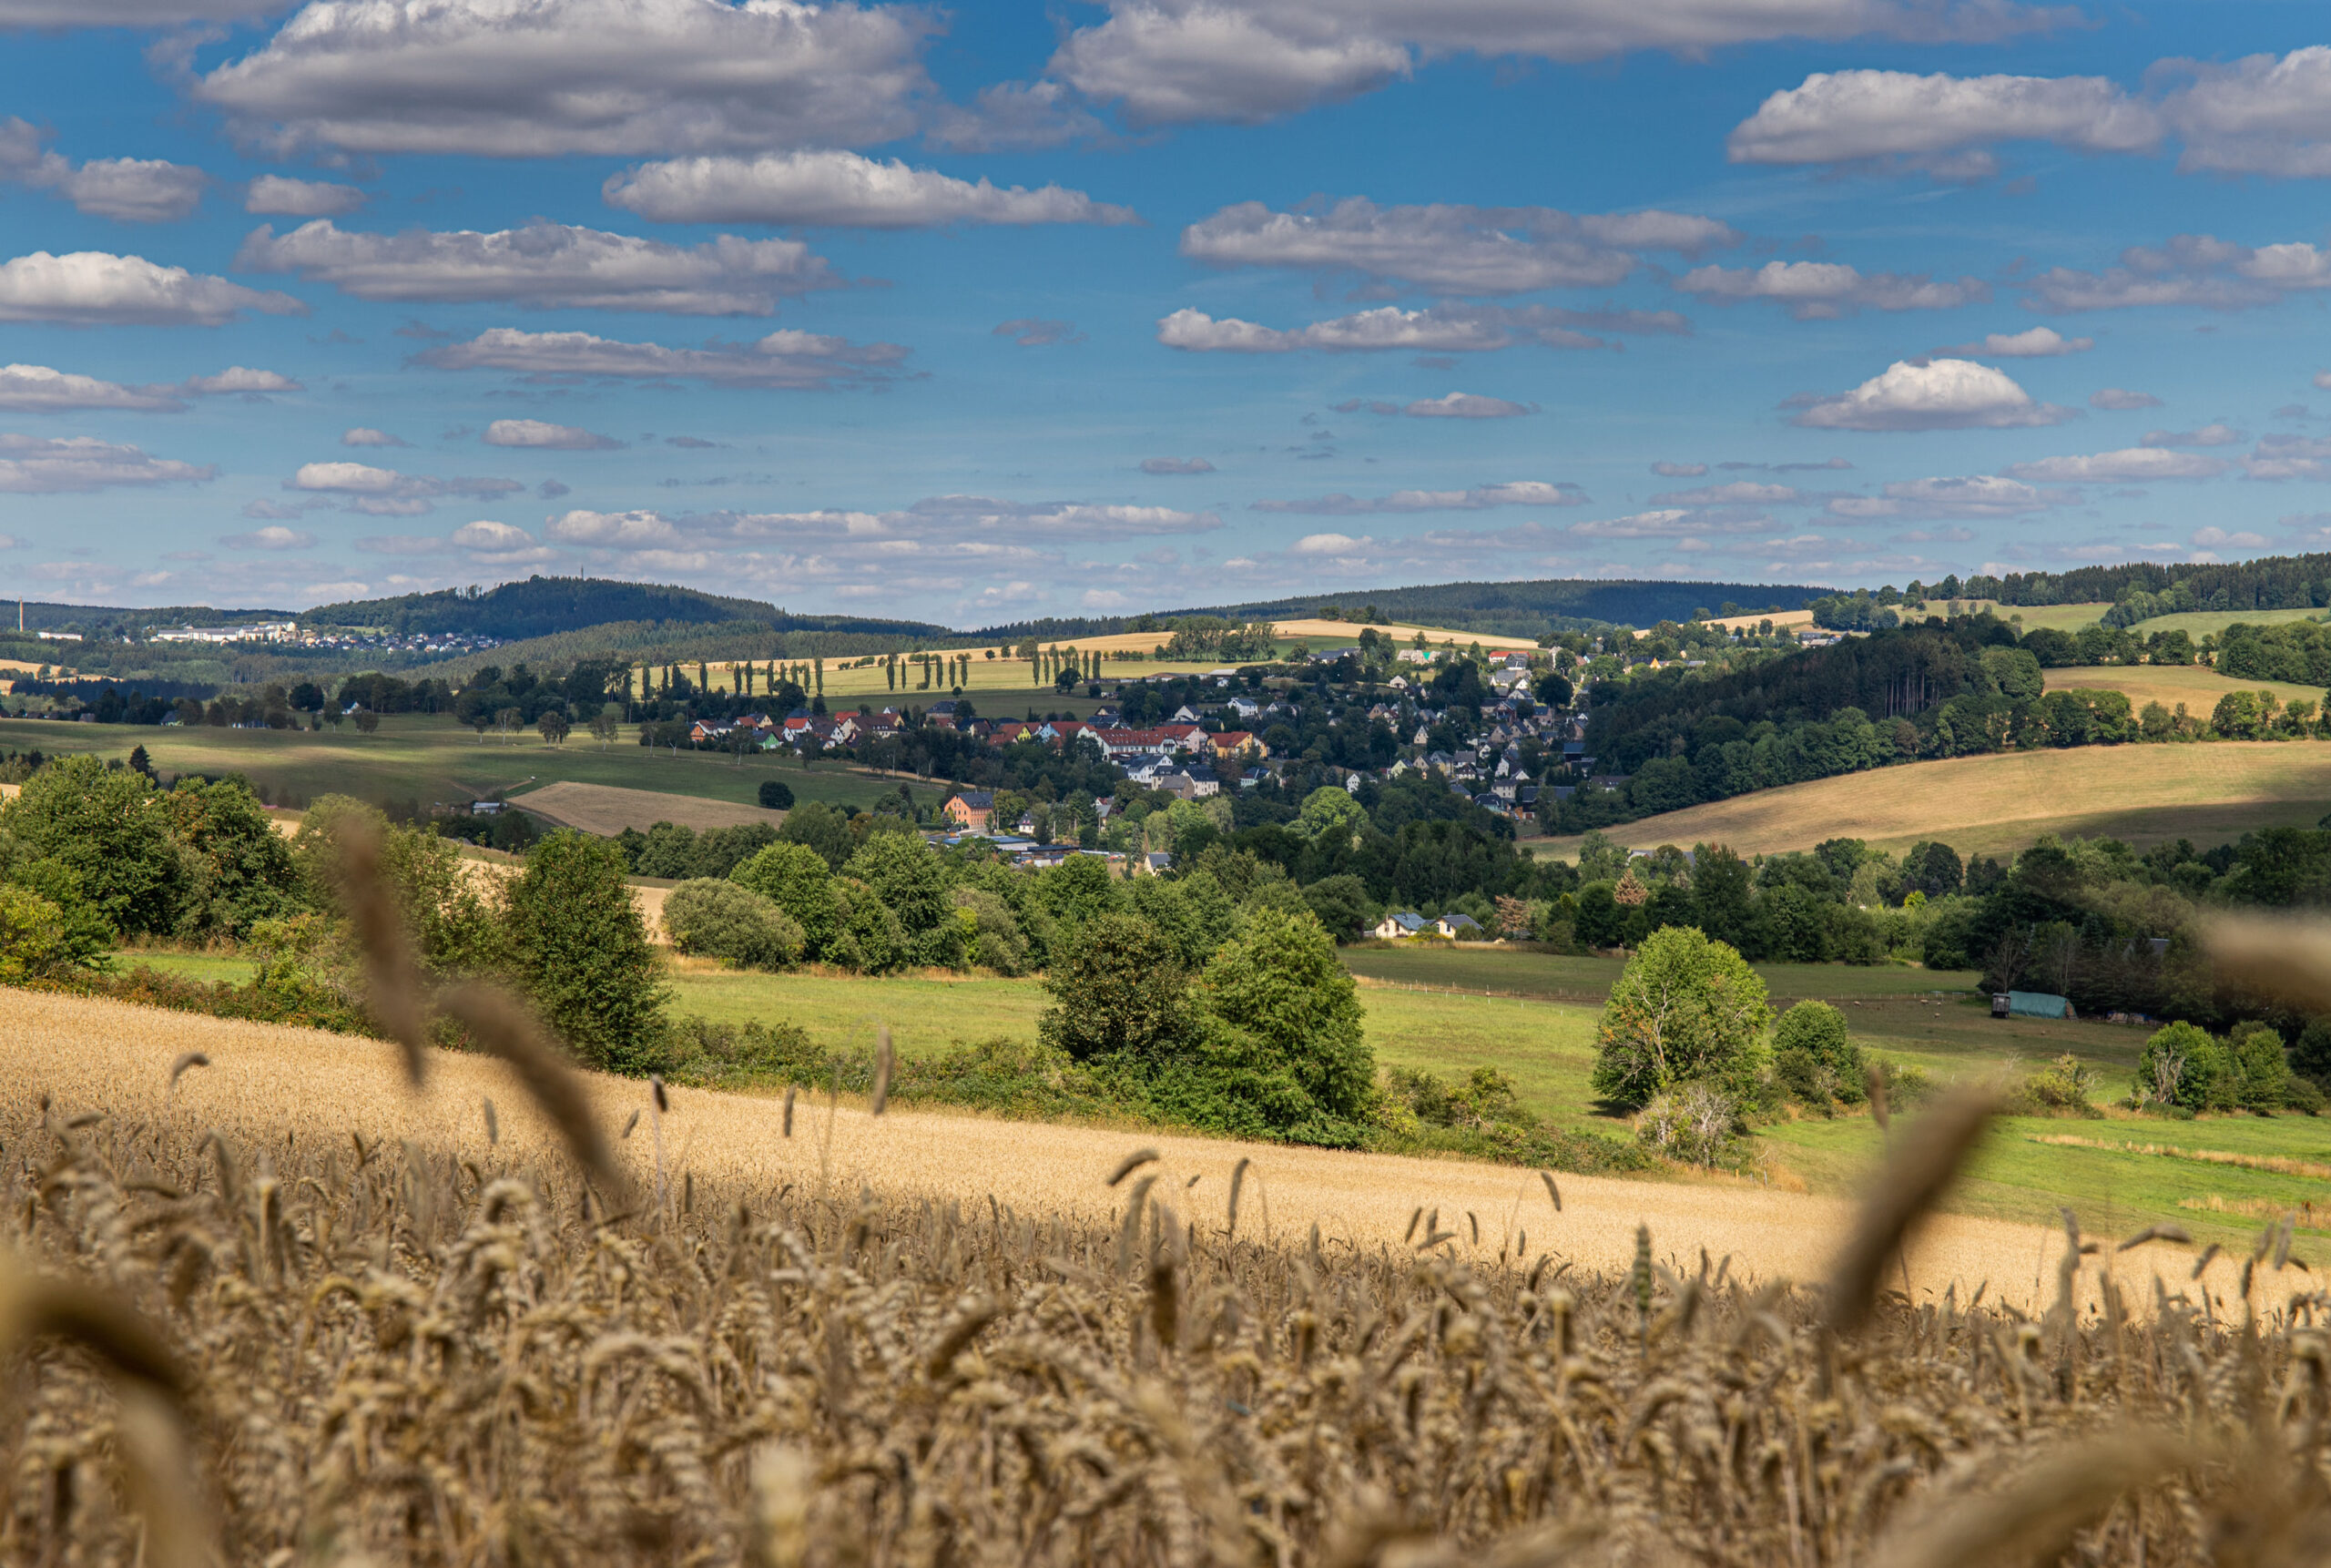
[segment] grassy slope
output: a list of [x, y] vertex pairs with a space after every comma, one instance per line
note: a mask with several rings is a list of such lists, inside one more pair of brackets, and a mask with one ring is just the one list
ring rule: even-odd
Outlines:
[[[1600, 1113], [1588, 1085], [1601, 994], [1619, 970], [1616, 961], [1562, 959], [1507, 950], [1352, 949], [1344, 957], [1362, 980], [1368, 1037], [1380, 1063], [1461, 1078], [1481, 1065], [1509, 1074], [1528, 1106], [1559, 1124], [1625, 1135], [1625, 1122]], [[2070, 1202], [2092, 1231], [2120, 1234], [2162, 1218], [2184, 1224], [2199, 1237], [2233, 1244], [2257, 1228], [2240, 1206], [2262, 1201], [2295, 1208], [2320, 1197], [2322, 1183], [2303, 1177], [2135, 1153], [2042, 1145], [2033, 1137], [2066, 1135], [2100, 1141], [2288, 1156], [2331, 1165], [2331, 1119], [2221, 1117], [2183, 1122], [2115, 1115], [2105, 1121], [2015, 1119], [2003, 1123], [1976, 1174], [1952, 1201], [1958, 1211], [2048, 1224]], [[1760, 965], [1776, 1003], [1814, 994], [1836, 1000], [1865, 1048], [1945, 1080], [1980, 1079], [2010, 1066], [2027, 1070], [2069, 1052], [2098, 1072], [2104, 1098], [2123, 1093], [2144, 1038], [2142, 1031], [2093, 1023], [1991, 1018], [1965, 975], [1890, 967]], [[1033, 1037], [1047, 999], [1037, 980], [905, 976], [876, 981], [841, 975], [735, 973], [682, 960], [672, 976], [677, 1011], [730, 1023], [791, 1021], [830, 1048], [870, 1044], [877, 1024], [888, 1023], [903, 1054], [926, 1055], [961, 1039]], [[1783, 1121], [1764, 1133], [1782, 1164], [1817, 1192], [1850, 1196], [1882, 1140], [1868, 1117]], [[207, 980], [246, 979], [249, 962], [230, 955], [155, 952], [124, 956]], [[2216, 1196], [2232, 1213], [2180, 1207]]]
[[564, 779], [752, 805], [760, 781], [774, 778], [790, 784], [799, 799], [865, 805], [895, 784], [830, 763], [809, 769], [758, 756], [742, 763], [719, 754], [650, 750], [636, 744], [636, 731], [628, 728], [605, 751], [586, 736], [572, 736], [563, 747], [547, 747], [531, 732], [514, 745], [477, 736], [443, 716], [396, 715], [384, 718], [378, 734], [365, 738], [351, 725], [324, 732], [109, 726], [0, 719], [0, 749], [39, 749], [52, 756], [87, 751], [118, 758], [143, 744], [158, 771], [241, 772], [255, 781], [311, 798], [334, 791], [367, 798], [458, 801], [496, 789]]
[[[1723, 841], [1743, 854], [1803, 850], [1830, 837], [1857, 837], [1890, 849], [1936, 838], [1967, 852], [2000, 853], [2027, 846], [2043, 833], [2116, 837], [2141, 845], [2184, 836], [2206, 846], [2265, 826], [2315, 824], [2331, 793], [2331, 747], [2307, 742], [2214, 742], [2193, 745], [2090, 748], [1921, 762], [1786, 787], [1657, 816], [1608, 830], [1608, 837], [1634, 847]], [[1574, 858], [1580, 840], [1547, 839], [1536, 845], [1540, 852]]]
[[2325, 695], [2320, 687], [2273, 681], [2237, 681], [2223, 676], [2207, 667], [2141, 666], [2059, 667], [2043, 672], [2049, 689], [2077, 687], [2112, 689], [2127, 693], [2133, 708], [2141, 710], [2147, 702], [2158, 701], [2172, 711], [2183, 702], [2192, 716], [2205, 721], [2221, 697], [2235, 690], [2270, 691], [2283, 704], [2300, 699], [2320, 702]]
[[2184, 630], [2197, 641], [2204, 636], [2220, 634], [2234, 624], [2273, 625], [2326, 617], [2326, 612], [2318, 609], [2250, 610], [2245, 611], [2189, 612], [2159, 616], [2139, 623], [2130, 629], [2140, 636], [2148, 636], [2160, 632]]

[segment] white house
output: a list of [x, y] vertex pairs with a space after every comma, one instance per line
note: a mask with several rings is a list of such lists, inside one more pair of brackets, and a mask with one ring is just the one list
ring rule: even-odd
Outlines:
[[1397, 940], [1413, 937], [1429, 928], [1430, 924], [1421, 915], [1413, 911], [1390, 912], [1373, 928], [1372, 934], [1379, 940]]

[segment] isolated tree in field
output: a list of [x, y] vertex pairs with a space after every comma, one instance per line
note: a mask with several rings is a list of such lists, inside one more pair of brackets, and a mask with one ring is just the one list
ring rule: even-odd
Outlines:
[[537, 728], [546, 744], [560, 746], [570, 730], [569, 722], [564, 714], [555, 708], [545, 710], [539, 718]]
[[1264, 1049], [1239, 1053], [1252, 1062], [1283, 1069], [1307, 1096], [1316, 1115], [1354, 1123], [1364, 1115], [1374, 1081], [1374, 1060], [1363, 1033], [1363, 1017], [1355, 983], [1337, 957], [1333, 940], [1308, 911], [1265, 908], [1252, 914], [1242, 935], [1224, 945], [1205, 970], [1199, 994], [1208, 1013]]
[[541, 840], [528, 856], [525, 871], [507, 887], [507, 932], [517, 972], [547, 1023], [595, 1066], [617, 1071], [642, 1071], [663, 1026], [663, 1007], [668, 994], [658, 983], [659, 962], [626, 880], [624, 855], [614, 840], [562, 830]]
[[759, 784], [757, 793], [758, 804], [765, 809], [783, 810], [792, 808], [794, 801], [794, 793], [789, 785], [779, 779], [766, 779]]
[[1770, 1018], [1766, 985], [1734, 948], [1691, 927], [1666, 927], [1652, 933], [1634, 953], [1609, 997], [1597, 1033], [1598, 1056], [1590, 1083], [1601, 1095], [1624, 1106], [1640, 1106], [1668, 1086], [1693, 1079], [1729, 1076], [1749, 1064]]
[[1796, 1003], [1782, 1014], [1773, 1028], [1774, 1073], [1791, 1097], [1827, 1115], [1832, 1100], [1854, 1105], [1865, 1097], [1866, 1067], [1860, 1049], [1852, 1043], [1844, 1013], [1827, 1003], [1808, 1000]]
[[616, 738], [618, 731], [618, 718], [614, 707], [604, 709], [593, 718], [590, 727], [591, 735], [600, 742], [603, 751]]
[[1048, 1044], [1081, 1061], [1115, 1057], [1153, 1057], [1171, 1053], [1186, 1040], [1191, 1027], [1187, 979], [1164, 936], [1138, 915], [1103, 913], [1074, 928], [1055, 949], [1044, 986], [1056, 1003], [1039, 1018], [1040, 1036]]
[[371, 735], [378, 731], [381, 720], [379, 714], [372, 708], [360, 709], [354, 717], [360, 734]]

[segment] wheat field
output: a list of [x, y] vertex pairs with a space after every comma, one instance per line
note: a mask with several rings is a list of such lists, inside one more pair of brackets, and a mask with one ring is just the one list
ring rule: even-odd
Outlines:
[[[1998, 854], [2026, 847], [2042, 834], [2115, 837], [2143, 846], [2183, 836], [2204, 844], [2229, 841], [2264, 826], [2313, 826], [2331, 801], [2331, 746], [2317, 742], [2214, 742], [2196, 744], [2093, 747], [1918, 762], [1785, 787], [1655, 816], [1604, 830], [1608, 837], [1633, 847], [1725, 843], [1743, 855], [1807, 850], [1827, 839], [1850, 836], [1894, 850], [1928, 839], [1949, 842], [1962, 854]], [[1581, 840], [1554, 838], [1533, 841], [1538, 852], [1574, 860]]]
[[[1847, 1227], [1840, 1210], [1755, 1195], [1569, 1180], [1562, 1192], [1486, 1171], [1252, 1150], [1224, 1177], [1229, 1147], [914, 1116], [684, 1094], [661, 1109], [644, 1085], [595, 1081], [575, 1101], [537, 1071], [532, 1095], [482, 1059], [425, 1055], [426, 1092], [409, 1091], [390, 1045], [9, 992], [0, 1019], [0, 1561], [129, 1568], [573, 1564], [760, 1568], [1429, 1568], [1709, 1564], [1933, 1568], [2046, 1560], [2293, 1568], [2331, 1552], [2331, 1355], [2312, 1326], [2326, 1298], [2275, 1290], [2289, 1245], [2270, 1228], [2225, 1304], [2162, 1284], [2141, 1295], [2121, 1253], [2054, 1237], [2052, 1299], [2029, 1308], [1918, 1284], [2025, 1237], [1944, 1220], [1891, 1290], [1897, 1243], [1981, 1124], [1971, 1103], [1909, 1125], [1823, 1292], [1760, 1282]], [[616, 1128], [623, 1158], [586, 1186], [544, 1115], [576, 1147]], [[1633, 1212], [1676, 1228], [1722, 1227], [1723, 1260], [1679, 1250]]]
[[[663, 1122], [667, 1185], [688, 1176], [723, 1189], [874, 1191], [978, 1207], [994, 1202], [1103, 1223], [1114, 1197], [1094, 1178], [1134, 1147], [1151, 1146], [1191, 1219], [1226, 1220], [1232, 1170], [1249, 1161], [1245, 1222], [1265, 1239], [1308, 1236], [1361, 1253], [1405, 1243], [1418, 1210], [1439, 1214], [1457, 1256], [1475, 1263], [1549, 1254], [1590, 1271], [1629, 1268], [1639, 1226], [1649, 1226], [1661, 1257], [1730, 1259], [1731, 1274], [1752, 1283], [1821, 1278], [1852, 1215], [1848, 1204], [1745, 1184], [1707, 1185], [1562, 1176], [1558, 1216], [1533, 1172], [1508, 1166], [892, 1110], [878, 1119], [860, 1106], [802, 1099], [789, 1139], [779, 1100], [754, 1095], [674, 1089]], [[175, 1113], [249, 1141], [417, 1141], [461, 1159], [484, 1160], [490, 1148], [481, 1103], [495, 1101], [504, 1150], [547, 1154], [558, 1139], [525, 1104], [502, 1064], [483, 1056], [442, 1054], [424, 1095], [406, 1094], [393, 1070], [393, 1046], [346, 1035], [163, 1012], [115, 1002], [0, 989], [0, 1068], [17, 1094], [50, 1093], [62, 1115], [149, 1115], [161, 1110], [170, 1064], [188, 1050], [210, 1058], [169, 1091]], [[2062, 1233], [1992, 1218], [1937, 1216], [1907, 1251], [1907, 1279], [1920, 1300], [1951, 1290], [2037, 1311], [2051, 1297]], [[2115, 1277], [2134, 1299], [2150, 1300], [2156, 1282], [2183, 1290], [2189, 1259], [2154, 1249], [2115, 1258]], [[647, 1104], [648, 1087], [634, 1079], [588, 1077], [588, 1096], [601, 1123], [616, 1127]], [[636, 1179], [653, 1184], [653, 1150], [636, 1135], [622, 1144]], [[2236, 1261], [2221, 1257], [2207, 1278], [2217, 1296], [2238, 1298]]]

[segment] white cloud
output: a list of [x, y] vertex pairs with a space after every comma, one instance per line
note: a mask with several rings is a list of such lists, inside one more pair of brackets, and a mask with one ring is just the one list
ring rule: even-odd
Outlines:
[[2059, 266], [2025, 281], [2026, 308], [2063, 312], [2153, 306], [2181, 306], [2235, 310], [2270, 304], [2292, 292], [2331, 288], [2331, 252], [2305, 242], [2287, 242], [2253, 248], [2203, 234], [2179, 234], [2159, 247], [2130, 247], [2122, 251], [2118, 265], [2092, 272]]
[[547, 538], [563, 543], [621, 549], [636, 549], [671, 545], [681, 542], [681, 535], [675, 525], [655, 512], [636, 511], [612, 514], [575, 509], [548, 522], [544, 531]]
[[2215, 447], [2239, 444], [2247, 438], [2244, 433], [2222, 423], [2214, 423], [2194, 431], [2175, 432], [2158, 430], [2145, 433], [2139, 443], [2145, 447]]
[[1812, 499], [1792, 486], [1746, 481], [1736, 481], [1691, 490], [1654, 494], [1649, 501], [1654, 507], [1694, 506], [1698, 507], [1786, 504], [1802, 503]]
[[583, 228], [536, 221], [523, 229], [493, 232], [408, 230], [392, 235], [340, 231], [329, 219], [317, 219], [279, 238], [265, 225], [246, 239], [237, 256], [239, 270], [291, 273], [328, 282], [358, 298], [404, 302], [498, 301], [534, 307], [645, 311], [692, 315], [771, 314], [779, 297], [840, 285], [825, 262], [799, 241], [720, 237], [690, 249]]
[[301, 383], [274, 372], [235, 365], [215, 375], [192, 377], [184, 385], [188, 392], [206, 395], [256, 395], [301, 391]]
[[615, 513], [573, 510], [548, 522], [545, 535], [562, 544], [628, 553], [644, 567], [660, 552], [770, 544], [807, 549], [843, 547], [870, 565], [940, 558], [974, 565], [1046, 559], [1029, 542], [1101, 543], [1113, 539], [1211, 533], [1224, 526], [1217, 513], [1086, 502], [1022, 503], [970, 495], [928, 497], [902, 510], [877, 513], [833, 509], [799, 513], [718, 512], [672, 517], [652, 511]]
[[256, 178], [247, 190], [244, 207], [246, 213], [308, 218], [328, 218], [346, 215], [365, 205], [368, 194], [355, 187], [330, 182], [311, 181], [269, 174]]
[[360, 5], [314, 0], [256, 52], [219, 66], [195, 83], [195, 97], [225, 111], [240, 134], [279, 150], [319, 144], [367, 153], [410, 152], [508, 157], [646, 156], [886, 141], [913, 129], [912, 100], [929, 87], [917, 54], [936, 16], [907, 6], [811, 5], [772, 0], [736, 5], [692, 0], [377, 0]]
[[1254, 502], [1252, 511], [1312, 515], [1353, 515], [1479, 510], [1507, 506], [1571, 506], [1587, 504], [1584, 493], [1574, 484], [1532, 481], [1488, 484], [1458, 491], [1406, 490], [1378, 497], [1363, 498], [1339, 494], [1303, 500]]
[[2270, 433], [2260, 440], [2251, 453], [2240, 460], [2246, 477], [2262, 481], [2331, 479], [2331, 439], [2320, 439], [2285, 433]]
[[1892, 482], [1883, 485], [1879, 496], [1839, 496], [1832, 499], [1825, 510], [1835, 517], [1857, 521], [1970, 517], [1997, 518], [2024, 515], [2065, 504], [2064, 495], [2044, 493], [2024, 483], [1992, 474]]
[[453, 530], [449, 536], [450, 543], [465, 549], [501, 552], [529, 547], [534, 544], [533, 537], [523, 529], [494, 520], [479, 520], [465, 524]]
[[1664, 509], [1639, 513], [1620, 517], [1573, 524], [1569, 532], [1578, 537], [1616, 539], [1684, 538], [1709, 526], [1705, 519], [1686, 509]]
[[1794, 165], [1898, 159], [1955, 178], [1991, 173], [1996, 166], [1987, 155], [1966, 152], [1995, 142], [2036, 139], [2086, 151], [2138, 152], [2156, 147], [2164, 130], [2160, 114], [2103, 77], [1959, 76], [1876, 70], [1813, 73], [1797, 87], [1775, 92], [1727, 137], [1727, 157], [1736, 163]]
[[1202, 458], [1149, 458], [1143, 461], [1140, 465], [1141, 470], [1147, 473], [1159, 475], [1211, 473], [1216, 471], [1215, 465]]
[[344, 509], [364, 514], [393, 516], [415, 515], [430, 512], [438, 501], [453, 496], [492, 500], [524, 488], [515, 481], [498, 478], [416, 476], [353, 462], [333, 461], [302, 464], [283, 487], [290, 491], [345, 496]]
[[0, 0], [0, 29], [20, 28], [49, 30], [80, 27], [164, 28], [188, 22], [226, 21], [261, 16], [281, 8], [280, 0]]
[[1403, 411], [1408, 416], [1424, 418], [1452, 418], [1471, 420], [1516, 417], [1537, 412], [1536, 404], [1522, 404], [1485, 395], [1451, 392], [1440, 398], [1412, 402]]
[[192, 273], [184, 268], [161, 266], [139, 257], [89, 251], [56, 255], [39, 250], [0, 264], [0, 321], [42, 321], [74, 324], [221, 325], [243, 311], [281, 315], [306, 314], [306, 307], [288, 294], [253, 290], [216, 277]]
[[2014, 334], [1992, 332], [1980, 341], [1936, 350], [1938, 355], [1952, 357], [2028, 358], [2057, 357], [2086, 351], [2094, 347], [2094, 339], [2086, 337], [2067, 339], [2052, 328], [2040, 326]]
[[1727, 269], [1712, 265], [1693, 269], [1674, 284], [1680, 290], [1717, 301], [1761, 300], [1782, 304], [1798, 320], [1836, 319], [1865, 307], [1888, 311], [1953, 309], [1990, 299], [1989, 285], [1974, 277], [1939, 281], [1922, 275], [1864, 274], [1846, 263], [1775, 260], [1756, 269]]
[[130, 386], [37, 365], [14, 363], [0, 367], [0, 409], [31, 412], [102, 409], [121, 412], [177, 412], [187, 406], [174, 388], [160, 386]]
[[1001, 323], [992, 330], [991, 335], [1011, 337], [1018, 346], [1032, 348], [1075, 344], [1084, 341], [1084, 334], [1077, 331], [1074, 322], [1062, 320], [1037, 318], [1017, 318]]
[[1074, 103], [1072, 91], [1058, 82], [1003, 82], [980, 89], [970, 107], [948, 104], [934, 110], [925, 135], [934, 145], [959, 152], [982, 152], [1011, 148], [1052, 148], [1075, 139], [1103, 137], [1106, 129], [1099, 120]]
[[244, 551], [281, 552], [310, 548], [318, 542], [316, 535], [274, 524], [245, 533], [220, 536], [218, 543], [230, 549]]
[[720, 386], [819, 391], [895, 380], [909, 350], [891, 343], [857, 344], [838, 337], [781, 330], [749, 344], [683, 349], [612, 340], [580, 331], [534, 333], [497, 327], [465, 343], [439, 345], [415, 356], [417, 361], [443, 369], [506, 370], [533, 380], [556, 382], [588, 376], [646, 380], [690, 380]]
[[1437, 306], [1416, 311], [1385, 306], [1289, 330], [1274, 329], [1235, 318], [1217, 319], [1188, 307], [1160, 320], [1157, 341], [1187, 351], [1269, 353], [1311, 351], [1329, 352], [1400, 351], [1432, 353], [1493, 351], [1528, 342], [1558, 349], [1598, 349], [1614, 346], [1581, 327], [1613, 332], [1685, 332], [1689, 324], [1674, 312], [1575, 311], [1545, 307]]
[[34, 188], [52, 190], [66, 198], [81, 212], [123, 221], [148, 222], [177, 221], [191, 215], [209, 180], [200, 168], [152, 159], [117, 158], [90, 160], [77, 166], [57, 153], [42, 149], [39, 131], [22, 118], [0, 119], [0, 178]]
[[1418, 61], [1455, 54], [1584, 61], [1650, 48], [1693, 56], [1725, 45], [1793, 36], [1837, 39], [1873, 34], [1921, 39], [1993, 38], [2071, 21], [2076, 12], [1991, 0], [1792, 0], [1786, 5], [1741, 4], [1739, 0], [1569, 0], [1560, 5], [1517, 5], [1507, 0], [1382, 0], [1329, 7], [1292, 0], [1111, 0], [1108, 21], [1071, 34], [1054, 55], [1048, 70], [1097, 102], [1117, 102], [1135, 126], [1208, 119], [1252, 123], [1369, 90], [1410, 74]]
[[1650, 469], [1654, 473], [1663, 477], [1676, 478], [1695, 478], [1704, 476], [1710, 471], [1706, 463], [1681, 463], [1663, 461], [1653, 463]]
[[2251, 532], [2227, 532], [2214, 526], [2206, 526], [2194, 532], [2189, 540], [2194, 546], [2207, 548], [2226, 547], [2247, 548], [2263, 548], [2269, 543], [2263, 535]]
[[1689, 215], [1657, 211], [1583, 218], [1548, 208], [1492, 209], [1459, 205], [1379, 207], [1362, 197], [1280, 212], [1255, 200], [1227, 207], [1183, 230], [1179, 248], [1183, 257], [1216, 266], [1263, 266], [1326, 273], [1351, 272], [1456, 294], [1506, 294], [1558, 287], [1605, 287], [1621, 281], [1635, 269], [1636, 258], [1621, 245], [1695, 251], [1738, 243], [1740, 236], [1722, 222]]
[[2092, 408], [2109, 411], [2133, 411], [2162, 406], [2162, 400], [2153, 394], [2119, 388], [2104, 388], [2092, 394], [2088, 401]]
[[2164, 66], [2190, 74], [2190, 84], [2172, 96], [2169, 107], [2183, 137], [2181, 169], [2317, 178], [2331, 176], [2331, 48], [2319, 45], [2294, 50], [2286, 56], [2254, 55], [2224, 66], [2192, 61], [2164, 62]]
[[209, 481], [216, 476], [216, 467], [151, 457], [137, 447], [86, 437], [47, 439], [0, 433], [0, 494], [43, 494], [96, 492], [106, 488]]
[[762, 154], [757, 157], [707, 156], [648, 164], [607, 178], [602, 192], [606, 202], [657, 222], [789, 224], [875, 229], [916, 229], [956, 223], [1003, 225], [1077, 224], [1119, 225], [1139, 222], [1137, 213], [1058, 186], [997, 188], [983, 178], [975, 184], [892, 159], [885, 163], [842, 149]]
[[1115, 590], [1101, 589], [1088, 589], [1079, 597], [1080, 607], [1105, 612], [1124, 607], [1130, 602], [1125, 595]]
[[1810, 401], [1791, 423], [1801, 426], [1838, 430], [1908, 432], [1977, 428], [2008, 428], [2055, 424], [2073, 416], [2073, 410], [2038, 402], [2003, 372], [1969, 361], [1940, 359], [1923, 361], [1900, 361], [1847, 393]]
[[2046, 483], [2135, 483], [2213, 477], [2226, 471], [2227, 463], [2216, 458], [2153, 447], [2141, 447], [2082, 455], [2060, 456], [2011, 464], [2003, 471], [2011, 477]]
[[380, 430], [369, 427], [353, 427], [344, 432], [341, 439], [341, 445], [355, 448], [375, 448], [405, 447], [411, 443], [398, 437]]
[[575, 451], [610, 450], [625, 445], [620, 441], [577, 427], [526, 419], [503, 419], [491, 422], [481, 438], [487, 444], [502, 447]]

